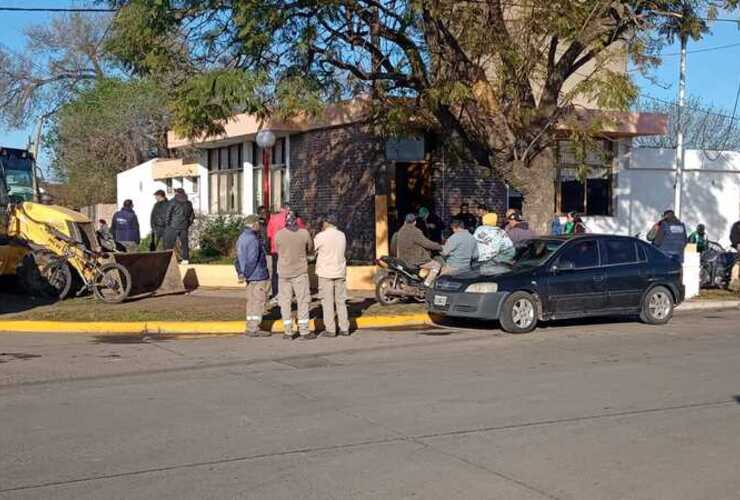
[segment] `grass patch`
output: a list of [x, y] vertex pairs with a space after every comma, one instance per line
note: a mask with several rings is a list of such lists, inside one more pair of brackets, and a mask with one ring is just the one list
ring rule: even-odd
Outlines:
[[[151, 297], [118, 304], [104, 304], [90, 297], [75, 298], [49, 305], [34, 305], [18, 310], [23, 312], [3, 314], [1, 318], [7, 320], [68, 321], [98, 322], [183, 321], [240, 321], [245, 319], [245, 299], [238, 297], [230, 298], [189, 295], [176, 295], [172, 296]], [[424, 304], [402, 304], [386, 307], [376, 304], [374, 299], [362, 298], [351, 298], [348, 304], [350, 317], [385, 315], [411, 315], [426, 312]], [[321, 318], [320, 301], [314, 300], [311, 307], [311, 318]], [[280, 318], [279, 308], [274, 306], [264, 318], [268, 320], [276, 320]]]
[[736, 291], [719, 289], [702, 289], [697, 299], [702, 300], [740, 300], [740, 291]]

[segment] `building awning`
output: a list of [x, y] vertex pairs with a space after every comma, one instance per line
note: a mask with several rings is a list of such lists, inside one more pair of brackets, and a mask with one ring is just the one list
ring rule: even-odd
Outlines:
[[288, 120], [281, 120], [277, 118], [269, 118], [263, 121], [258, 116], [242, 113], [236, 114], [223, 124], [224, 133], [216, 136], [193, 138], [182, 137], [171, 130], [167, 132], [167, 146], [172, 149], [184, 147], [200, 147], [207, 148], [236, 142], [233, 139], [253, 140], [259, 130], [268, 129], [278, 133], [298, 133], [310, 130], [339, 126], [358, 122], [367, 118], [370, 106], [370, 100], [363, 95], [354, 99], [327, 105], [321, 112], [314, 116], [300, 114]]
[[666, 135], [668, 131], [668, 115], [663, 113], [643, 112], [628, 112], [597, 110], [577, 110], [572, 116], [557, 124], [557, 129], [565, 131], [576, 129], [586, 129], [592, 126], [597, 134], [615, 138], [620, 138], [657, 135]]
[[157, 159], [152, 166], [152, 178], [155, 180], [161, 180], [178, 177], [194, 177], [199, 175], [199, 164], [190, 162], [186, 163], [183, 159]]

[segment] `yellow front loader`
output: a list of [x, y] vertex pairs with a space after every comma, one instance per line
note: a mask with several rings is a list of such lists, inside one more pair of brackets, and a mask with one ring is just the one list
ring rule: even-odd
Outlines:
[[[82, 214], [59, 206], [44, 204], [29, 200], [39, 198], [33, 171], [27, 178], [16, 174], [29, 163], [7, 161], [8, 155], [22, 156], [23, 150], [0, 149], [0, 275], [15, 275], [24, 288], [35, 294], [52, 295], [63, 299], [73, 291], [78, 295], [90, 290], [99, 300], [111, 303], [121, 302], [127, 298], [147, 294], [175, 293], [185, 291], [173, 251], [134, 253], [107, 252], [101, 246], [92, 222]], [[19, 189], [12, 179], [32, 179], [31, 195], [27, 195], [28, 188]]]

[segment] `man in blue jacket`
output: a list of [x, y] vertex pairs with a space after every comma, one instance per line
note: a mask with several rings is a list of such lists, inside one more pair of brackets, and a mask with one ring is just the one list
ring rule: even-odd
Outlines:
[[113, 215], [111, 227], [111, 232], [116, 242], [121, 244], [126, 250], [126, 252], [135, 252], [140, 242], [140, 233], [138, 219], [133, 209], [133, 204], [132, 200], [128, 199], [123, 202], [123, 207]]
[[246, 281], [247, 296], [246, 315], [246, 330], [245, 334], [251, 337], [271, 337], [271, 332], [260, 332], [259, 329], [270, 289], [270, 277], [267, 268], [265, 246], [260, 237], [260, 222], [258, 216], [250, 215], [245, 220], [246, 226], [236, 243], [237, 258], [236, 263], [237, 272], [240, 278]]

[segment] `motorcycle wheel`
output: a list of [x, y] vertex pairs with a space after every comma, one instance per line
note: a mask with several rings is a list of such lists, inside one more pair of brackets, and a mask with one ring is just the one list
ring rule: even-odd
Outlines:
[[386, 276], [377, 282], [375, 293], [378, 303], [383, 306], [388, 306], [396, 304], [400, 301], [400, 297], [387, 295], [387, 292], [394, 287], [394, 276]]
[[102, 266], [97, 279], [92, 285], [93, 294], [98, 299], [107, 303], [119, 303], [125, 300], [128, 296], [131, 290], [132, 283], [130, 272], [118, 263], [109, 263]]

